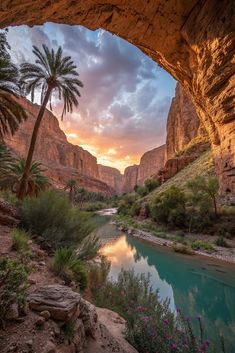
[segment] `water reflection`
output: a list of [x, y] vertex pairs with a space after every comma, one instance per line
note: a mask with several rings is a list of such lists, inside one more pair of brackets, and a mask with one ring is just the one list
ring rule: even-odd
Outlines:
[[[111, 262], [110, 276], [116, 279], [121, 268], [129, 269], [133, 268], [136, 273], [151, 273], [151, 283], [154, 288], [159, 290], [159, 294], [162, 299], [169, 298], [172, 311], [177, 307], [181, 308], [186, 315], [194, 318], [199, 314], [204, 318], [204, 322], [206, 334], [210, 337], [219, 337], [219, 333], [223, 335], [225, 339], [229, 353], [235, 353], [235, 276], [234, 271], [230, 268], [218, 267], [218, 265], [204, 259], [203, 262], [193, 257], [186, 257], [166, 251], [160, 248], [155, 248], [124, 235], [103, 246], [102, 252]], [[196, 320], [192, 322], [195, 324]]]

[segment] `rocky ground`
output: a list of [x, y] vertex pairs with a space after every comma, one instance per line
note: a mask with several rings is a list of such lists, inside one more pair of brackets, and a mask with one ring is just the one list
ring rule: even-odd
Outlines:
[[[61, 279], [53, 275], [50, 269], [50, 257], [37, 245], [30, 241], [30, 246], [32, 254], [30, 258], [24, 259], [31, 270], [29, 277], [29, 284], [27, 290], [27, 303], [23, 315], [19, 315], [17, 307], [14, 304], [9, 312], [9, 321], [7, 321], [5, 329], [0, 329], [0, 353], [7, 353], [14, 352], [19, 353], [109, 353], [113, 352], [128, 353], [137, 353], [135, 349], [126, 342], [124, 337], [125, 321], [117, 314], [109, 310], [97, 308], [86, 300], [82, 298], [80, 294], [65, 285]], [[7, 256], [13, 258], [19, 258], [19, 254], [11, 249], [10, 227], [0, 225], [0, 256]], [[69, 322], [73, 322], [73, 328], [69, 330]]]
[[[193, 242], [195, 240], [200, 240], [204, 242], [210, 243], [214, 247], [215, 251], [213, 252], [209, 252], [201, 250], [196, 250], [192, 251], [192, 255], [200, 255], [205, 256], [230, 263], [235, 263], [235, 239], [230, 240], [226, 240], [229, 246], [228, 248], [217, 246], [214, 243], [215, 237], [207, 235], [201, 234], [186, 234], [185, 237], [189, 242]], [[121, 225], [119, 225], [120, 230], [124, 230], [130, 235], [137, 239], [142, 240], [157, 246], [164, 246], [169, 248], [173, 248], [175, 241], [169, 239], [157, 237], [149, 232], [131, 227], [127, 229]], [[180, 243], [177, 245], [181, 245]], [[117, 222], [114, 223], [118, 224]], [[170, 235], [173, 236], [173, 234]]]

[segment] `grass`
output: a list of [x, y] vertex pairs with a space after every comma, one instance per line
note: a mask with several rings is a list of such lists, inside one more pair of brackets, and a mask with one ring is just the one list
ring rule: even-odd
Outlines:
[[12, 244], [12, 250], [13, 250], [25, 253], [29, 251], [29, 245], [28, 243], [30, 239], [29, 233], [23, 230], [17, 228], [13, 228], [11, 232]]
[[198, 176], [202, 176], [207, 177], [215, 175], [214, 167], [212, 158], [212, 154], [210, 150], [205, 152], [193, 162], [191, 163], [175, 175], [144, 198], [146, 200], [150, 201], [162, 192], [165, 191], [173, 185], [178, 187], [186, 191], [186, 185], [188, 181]]
[[188, 246], [181, 244], [174, 244], [173, 247], [172, 246], [174, 252], [182, 254], [191, 255], [193, 254], [193, 252]]
[[191, 245], [191, 248], [194, 250], [203, 250], [209, 253], [211, 253], [215, 251], [215, 248], [209, 243], [199, 240], [194, 240]]

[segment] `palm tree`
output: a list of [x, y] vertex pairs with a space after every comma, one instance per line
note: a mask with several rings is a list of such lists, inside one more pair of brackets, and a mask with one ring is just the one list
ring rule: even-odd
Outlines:
[[69, 179], [66, 184], [66, 189], [69, 189], [69, 196], [70, 202], [72, 202], [73, 204], [74, 199], [74, 195], [77, 185], [77, 184], [76, 180], [73, 179]]
[[4, 140], [3, 139], [4, 135], [9, 134], [13, 135], [18, 128], [20, 123], [24, 121], [27, 117], [27, 116], [22, 106], [17, 102], [17, 98], [19, 94], [19, 90], [18, 83], [19, 76], [17, 67], [11, 63], [10, 57], [6, 49], [6, 46], [8, 49], [8, 44], [6, 41], [5, 34], [0, 32], [0, 141]]
[[[44, 171], [41, 168], [41, 163], [34, 161], [31, 165], [30, 169], [29, 176], [27, 183], [26, 195], [37, 196], [39, 192], [45, 190], [50, 184], [49, 179], [41, 173]], [[25, 159], [21, 158], [11, 163], [5, 176], [5, 178], [3, 177], [0, 184], [3, 189], [8, 189], [10, 188], [13, 192], [17, 192], [22, 179], [25, 167]]]
[[62, 114], [62, 119], [65, 113], [73, 111], [73, 106], [78, 106], [78, 97], [80, 97], [80, 93], [77, 87], [83, 87], [82, 83], [78, 78], [77, 68], [70, 56], [63, 57], [62, 49], [60, 46], [57, 51], [49, 50], [47, 46], [43, 45], [43, 52], [39, 50], [36, 46], [33, 46], [33, 52], [36, 57], [36, 64], [27, 63], [21, 64], [21, 84], [26, 94], [31, 93], [31, 99], [34, 100], [34, 94], [36, 89], [41, 89], [41, 105], [33, 131], [26, 161], [24, 173], [19, 190], [18, 196], [21, 200], [25, 195], [30, 168], [32, 161], [37, 138], [39, 128], [47, 105], [50, 100], [51, 104], [52, 93], [57, 92], [59, 99], [63, 99], [64, 103]]
[[9, 175], [9, 171], [14, 161], [14, 159], [5, 144], [0, 144], [0, 180], [2, 179], [6, 179], [4, 178]]

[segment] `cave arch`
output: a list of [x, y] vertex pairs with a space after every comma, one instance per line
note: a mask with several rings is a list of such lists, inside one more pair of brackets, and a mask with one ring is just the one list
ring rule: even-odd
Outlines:
[[45, 22], [54, 22], [74, 25], [79, 24], [93, 30], [103, 28], [127, 40], [139, 48], [168, 71], [174, 78], [178, 80], [190, 95], [196, 107], [198, 114], [210, 137], [216, 169], [220, 182], [220, 189], [222, 194], [228, 194], [235, 197], [235, 42], [235, 13], [234, 0], [101, 0], [88, 0], [84, 1], [74, 0], [2, 0], [0, 6], [0, 27], [4, 27], [25, 24], [32, 25], [41, 24]]

